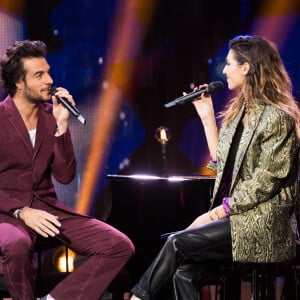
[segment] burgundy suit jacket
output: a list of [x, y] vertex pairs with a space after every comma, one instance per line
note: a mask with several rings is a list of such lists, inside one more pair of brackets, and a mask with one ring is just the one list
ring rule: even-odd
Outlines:
[[68, 184], [73, 180], [76, 170], [76, 163], [73, 146], [69, 130], [61, 136], [55, 138], [56, 126], [56, 122], [52, 114], [52, 105], [48, 103], [39, 104], [38, 121], [36, 135], [35, 146], [33, 147], [30, 140], [29, 134], [21, 117], [11, 97], [7, 97], [4, 101], [0, 102], [0, 222], [8, 218], [4, 215], [11, 215], [14, 210], [20, 207], [29, 206], [35, 196], [52, 206], [72, 212], [75, 212], [58, 200], [52, 181], [52, 175], [60, 184]]

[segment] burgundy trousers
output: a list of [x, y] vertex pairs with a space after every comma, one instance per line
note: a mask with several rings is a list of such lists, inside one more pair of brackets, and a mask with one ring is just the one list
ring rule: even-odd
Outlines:
[[[134, 253], [134, 247], [130, 239], [118, 230], [103, 222], [96, 219], [74, 214], [57, 209], [46, 204], [36, 199], [31, 207], [41, 209], [58, 216], [61, 223], [60, 233], [57, 237], [61, 242], [77, 253], [88, 257], [88, 259], [73, 272], [71, 273], [54, 288], [49, 294], [57, 300], [64, 300], [69, 299], [76, 300], [98, 300], [109, 284]], [[1, 219], [5, 219], [0, 224], [0, 247], [2, 255], [3, 271], [4, 278], [10, 293], [14, 300], [36, 300], [35, 287], [35, 274], [33, 266], [33, 261], [34, 245], [37, 235], [34, 231], [24, 225], [23, 221], [15, 219], [12, 217], [1, 215]]]

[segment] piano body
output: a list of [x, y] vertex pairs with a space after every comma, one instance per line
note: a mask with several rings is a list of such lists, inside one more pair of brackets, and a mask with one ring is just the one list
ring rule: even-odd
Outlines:
[[209, 207], [212, 194], [215, 176], [186, 176], [164, 177], [136, 175], [107, 175], [111, 190], [112, 202], [111, 212], [107, 222], [127, 235], [133, 242], [137, 252], [126, 266], [126, 269], [130, 276], [132, 283], [135, 283], [143, 273], [158, 253], [165, 240], [161, 239], [161, 234], [181, 230], [188, 226], [194, 219], [202, 213], [207, 211]]

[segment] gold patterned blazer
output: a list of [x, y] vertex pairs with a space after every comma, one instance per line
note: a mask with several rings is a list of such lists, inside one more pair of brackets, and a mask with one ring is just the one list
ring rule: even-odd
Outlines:
[[[243, 262], [277, 262], [289, 260], [295, 253], [295, 234], [290, 222], [295, 215], [295, 210], [298, 200], [298, 166], [299, 144], [296, 138], [294, 123], [291, 117], [284, 112], [270, 105], [257, 104], [255, 110], [249, 117], [249, 122], [244, 128], [236, 156], [229, 197], [233, 260]], [[216, 179], [214, 189], [213, 200], [219, 187], [233, 137], [238, 125], [242, 117], [243, 109], [238, 116], [228, 127], [220, 129], [219, 141], [217, 150]], [[212, 202], [212, 206], [217, 205]]]

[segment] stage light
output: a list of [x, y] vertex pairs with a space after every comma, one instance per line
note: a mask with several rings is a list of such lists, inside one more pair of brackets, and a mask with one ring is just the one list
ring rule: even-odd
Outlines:
[[53, 264], [58, 272], [73, 272], [74, 270], [74, 260], [76, 256], [76, 253], [64, 246], [60, 246], [62, 247], [58, 247], [54, 252], [52, 256], [52, 260]]
[[171, 137], [171, 133], [168, 127], [161, 126], [156, 129], [155, 136], [156, 140], [161, 144], [161, 148], [163, 163], [163, 172], [162, 176], [166, 177], [167, 175], [167, 165], [166, 150], [166, 146]]
[[167, 143], [170, 139], [171, 137], [171, 133], [169, 129], [169, 128], [161, 126], [156, 130], [155, 134], [155, 138], [163, 145]]

